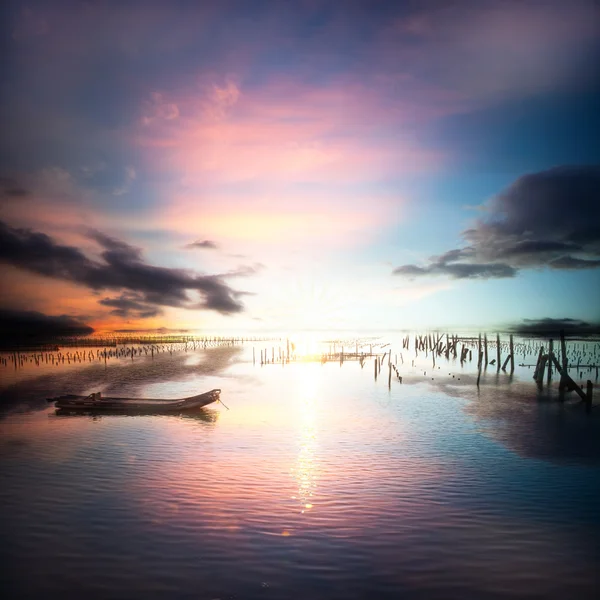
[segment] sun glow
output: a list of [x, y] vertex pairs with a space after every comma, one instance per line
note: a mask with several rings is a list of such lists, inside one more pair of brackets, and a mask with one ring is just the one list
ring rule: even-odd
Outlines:
[[[290, 338], [296, 358], [299, 358], [310, 355], [315, 355], [320, 353], [322, 349], [322, 345], [317, 334], [309, 331], [305, 331], [293, 334]], [[307, 385], [317, 385], [316, 374], [312, 373], [306, 378], [302, 378], [301, 383], [303, 387]], [[314, 390], [307, 390], [307, 392], [316, 391]]]
[[268, 311], [272, 319], [280, 322], [284, 328], [292, 327], [294, 331], [308, 331], [323, 330], [340, 325], [343, 319], [347, 317], [351, 304], [347, 299], [348, 295], [347, 290], [340, 288], [334, 284], [324, 281], [324, 277], [315, 276], [307, 279], [298, 280], [288, 286], [283, 286], [271, 292]]

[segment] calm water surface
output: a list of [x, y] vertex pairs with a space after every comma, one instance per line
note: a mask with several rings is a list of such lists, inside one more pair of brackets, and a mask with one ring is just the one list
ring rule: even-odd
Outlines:
[[[388, 389], [386, 368], [374, 382], [372, 364], [326, 364], [252, 365], [252, 348], [225, 348], [104, 365], [36, 371], [36, 377], [1, 373], [3, 412], [0, 422], [1, 582], [11, 598], [291, 598], [592, 598], [599, 580], [600, 538], [600, 424], [597, 410], [590, 416], [571, 401], [562, 406], [539, 395], [528, 380], [487, 373], [479, 392], [466, 374], [457, 380], [458, 365], [444, 365], [432, 379], [419, 371]], [[106, 394], [177, 397], [216, 388], [221, 388], [224, 403], [187, 416], [57, 416], [43, 399], [59, 393], [101, 390]]]

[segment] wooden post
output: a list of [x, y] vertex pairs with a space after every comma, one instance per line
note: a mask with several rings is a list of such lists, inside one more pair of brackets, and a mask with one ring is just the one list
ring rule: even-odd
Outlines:
[[539, 369], [537, 382], [540, 386], [543, 384], [544, 374], [545, 368], [549, 358], [548, 354], [544, 354], [541, 359], [541, 361]]
[[565, 372], [566, 372], [568, 368], [568, 361], [566, 349], [566, 344], [564, 334], [564, 330], [561, 330], [560, 334], [562, 367]]
[[538, 351], [538, 356], [535, 369], [534, 371], [533, 378], [534, 380], [538, 381], [538, 376], [541, 362], [543, 353], [543, 346], [540, 346], [539, 353]]
[[388, 389], [391, 389], [391, 377], [392, 371], [391, 362], [389, 362], [388, 365], [389, 372], [388, 375]]
[[593, 392], [593, 384], [591, 380], [587, 380], [586, 393], [586, 411], [588, 414], [590, 413], [592, 408]]
[[551, 355], [551, 359], [556, 369], [559, 374], [562, 374], [562, 372], [560, 364], [559, 364], [555, 354], [552, 351]]
[[376, 357], [374, 360], [374, 377], [375, 381], [377, 380], [378, 370], [378, 360]]
[[510, 334], [509, 343], [510, 354], [511, 370], [511, 375], [514, 371], [514, 351], [513, 336], [514, 335]]
[[552, 376], [552, 365], [553, 345], [553, 341], [551, 338], [549, 341], [548, 366], [547, 383], [547, 385], [550, 385]]
[[485, 364], [485, 368], [487, 368], [488, 362], [488, 345], [487, 334], [484, 334], [484, 342]]
[[561, 372], [561, 379], [559, 385], [559, 390], [563, 389], [567, 386], [568, 368], [568, 360], [566, 350], [566, 344], [564, 334], [564, 330], [560, 330], [561, 356], [562, 367]]
[[497, 371], [498, 373], [501, 367], [501, 353], [500, 338], [498, 332], [496, 337], [497, 351]]

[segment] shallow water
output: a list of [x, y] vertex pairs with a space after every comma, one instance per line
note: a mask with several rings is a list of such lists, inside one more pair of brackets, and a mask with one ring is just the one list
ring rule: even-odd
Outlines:
[[[594, 598], [600, 546], [600, 425], [597, 410], [588, 416], [580, 405], [546, 399], [527, 379], [487, 372], [478, 392], [472, 377], [455, 365], [442, 365], [433, 379], [407, 366], [404, 384], [394, 379], [389, 390], [386, 367], [375, 382], [371, 363], [254, 365], [251, 347], [234, 347], [104, 365], [40, 371], [37, 377], [5, 379], [1, 394], [5, 409], [0, 424], [0, 510], [2, 582], [11, 597], [112, 598]], [[215, 405], [191, 415], [123, 417], [57, 416], [44, 397], [68, 391], [90, 391], [159, 397], [176, 397], [220, 387], [225, 405]]]

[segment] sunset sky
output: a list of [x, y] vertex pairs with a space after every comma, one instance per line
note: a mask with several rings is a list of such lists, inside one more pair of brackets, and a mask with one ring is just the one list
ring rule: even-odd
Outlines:
[[0, 311], [31, 311], [78, 320], [98, 329], [202, 328], [207, 330], [358, 329], [446, 327], [498, 327], [543, 318], [600, 321], [600, 10], [595, 0], [352, 1], [64, 2], [8, 2], [1, 11], [0, 128]]

